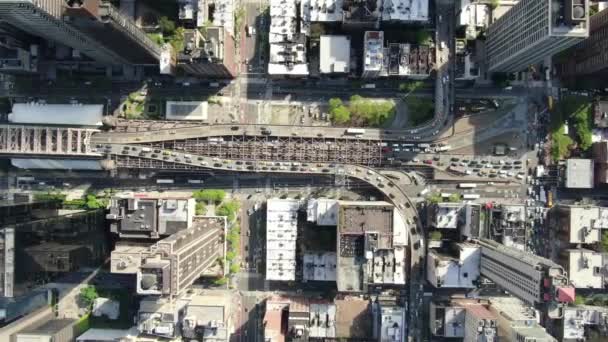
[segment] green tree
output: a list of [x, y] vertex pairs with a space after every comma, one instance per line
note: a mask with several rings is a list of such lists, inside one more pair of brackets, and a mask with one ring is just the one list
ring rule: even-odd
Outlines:
[[198, 201], [212, 202], [216, 204], [220, 203], [224, 200], [225, 196], [225, 191], [221, 190], [209, 189], [207, 189], [203, 190], [193, 191], [193, 197]]
[[489, 5], [492, 10], [496, 9], [498, 6], [500, 2], [500, 0], [490, 0], [490, 1]]
[[79, 298], [84, 305], [88, 308], [92, 307], [93, 303], [99, 296], [95, 287], [93, 286], [87, 286], [82, 288], [81, 288], [79, 296]]
[[436, 204], [442, 202], [442, 198], [440, 193], [436, 192], [433, 192], [428, 195], [426, 199], [427, 199], [428, 203], [432, 204]]
[[238, 273], [240, 270], [240, 266], [239, 264], [235, 262], [230, 265], [230, 273], [233, 274]]
[[605, 230], [602, 234], [601, 248], [604, 253], [608, 252], [608, 232], [606, 231]]
[[330, 116], [332, 121], [337, 124], [343, 124], [349, 122], [351, 118], [351, 114], [347, 107], [346, 107], [342, 105], [337, 107], [330, 110]]
[[453, 193], [455, 194], [451, 194], [448, 199], [449, 202], [460, 202], [461, 200], [461, 195], [457, 193]]
[[228, 280], [226, 277], [217, 278], [217, 279], [213, 281], [214, 285], [219, 286], [227, 284]]
[[176, 27], [175, 22], [174, 22], [167, 17], [165, 16], [160, 17], [160, 18], [158, 23], [163, 34], [168, 35], [172, 35], [175, 33]]
[[432, 38], [431, 34], [428, 31], [421, 29], [417, 31], [416, 32], [416, 42], [420, 45], [428, 45], [432, 43]]
[[431, 231], [429, 238], [434, 241], [440, 241], [442, 238], [442, 233], [438, 231], [433, 231], [432, 233]]
[[202, 202], [197, 202], [196, 204], [195, 211], [196, 215], [205, 215], [206, 213], [206, 207], [204, 203]]
[[225, 216], [227, 217], [229, 222], [231, 222], [235, 220], [237, 211], [239, 210], [239, 203], [235, 200], [224, 203], [216, 209], [216, 214], [219, 216]]

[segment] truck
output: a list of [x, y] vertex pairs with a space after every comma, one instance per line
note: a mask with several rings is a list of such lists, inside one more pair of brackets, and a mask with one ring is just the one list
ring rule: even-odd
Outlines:
[[476, 188], [477, 186], [477, 184], [473, 183], [461, 183], [457, 186], [460, 188]]
[[172, 179], [157, 179], [156, 182], [158, 184], [173, 184], [174, 182], [174, 180]]
[[350, 128], [346, 129], [345, 133], [351, 135], [360, 135], [365, 134], [365, 129], [361, 128]]

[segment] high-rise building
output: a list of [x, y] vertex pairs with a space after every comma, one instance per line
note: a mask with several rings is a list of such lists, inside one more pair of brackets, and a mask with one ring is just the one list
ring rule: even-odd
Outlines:
[[139, 28], [132, 19], [122, 14], [108, 2], [100, 0], [70, 0], [65, 10], [64, 20], [84, 34], [94, 40], [96, 44], [104, 47], [120, 56], [119, 63], [114, 62], [113, 64], [150, 65], [158, 65], [161, 54], [161, 47], [149, 38], [144, 31]]
[[70, 25], [68, 21], [62, 20], [66, 5], [64, 1], [50, 0], [0, 0], [0, 17], [12, 25], [30, 34], [37, 36], [66, 45], [78, 51], [99, 62], [111, 65], [120, 63], [120, 61], [124, 61], [120, 54], [96, 43], [94, 40]]
[[590, 21], [589, 38], [564, 52], [560, 59], [560, 72], [562, 76], [569, 77], [580, 77], [580, 76], [600, 73], [605, 74], [608, 70], [608, 54], [605, 53], [608, 49], [608, 9], [605, 9], [600, 12], [590, 17]]
[[506, 13], [490, 25], [488, 29], [486, 42], [488, 71], [493, 72], [512, 72], [521, 71], [533, 64], [537, 63], [582, 41], [589, 36], [589, 9], [588, 0], [521, 0]]
[[113, 273], [136, 274], [137, 280], [136, 289], [140, 295], [176, 296], [182, 293], [198, 278], [206, 275], [220, 276], [224, 274], [224, 270], [219, 266], [214, 268], [218, 259], [223, 259], [225, 254], [225, 236], [226, 222], [225, 217], [198, 217], [191, 228], [182, 230], [147, 247], [141, 246], [117, 246], [111, 257], [111, 269]]
[[13, 26], [28, 33], [69, 47], [73, 49], [72, 57], [79, 57], [81, 53], [94, 60], [105, 65], [158, 65], [161, 58], [162, 49], [148, 37], [143, 30], [136, 26], [132, 19], [122, 14], [109, 3], [99, 0], [72, 0], [68, 1], [52, 0], [0, 0], [0, 18], [4, 20]]
[[483, 239], [476, 242], [481, 246], [481, 254], [480, 271], [482, 276], [489, 279], [513, 295], [533, 306], [543, 306], [547, 308], [549, 317], [556, 318], [561, 317], [563, 304], [574, 301], [574, 287], [570, 284], [566, 273], [561, 266], [548, 259], [510, 247], [505, 246], [492, 240]]

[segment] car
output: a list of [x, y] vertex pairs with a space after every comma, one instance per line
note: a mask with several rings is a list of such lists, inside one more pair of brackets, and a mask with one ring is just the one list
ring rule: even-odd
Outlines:
[[493, 173], [489, 174], [489, 177], [492, 178], [496, 178], [497, 176], [497, 174]]
[[428, 164], [432, 164], [433, 162], [433, 160], [427, 159], [429, 160], [424, 160], [423, 163]]
[[239, 127], [237, 126], [231, 126], [231, 130], [234, 131], [240, 130], [239, 129]]
[[522, 163], [522, 161], [518, 160], [517, 160], [512, 163], [515, 165], [521, 165]]
[[451, 161], [456, 162], [460, 161], [460, 159], [455, 157], [454, 157], [450, 159]]
[[435, 161], [439, 161], [440, 159], [440, 157], [438, 156], [434, 156], [433, 159]]

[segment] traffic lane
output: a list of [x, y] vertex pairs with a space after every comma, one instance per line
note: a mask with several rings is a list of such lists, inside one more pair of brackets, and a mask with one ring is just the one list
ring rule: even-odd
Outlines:
[[[415, 207], [403, 189], [393, 183], [391, 179], [381, 174], [374, 169], [365, 166], [331, 163], [316, 163], [314, 167], [302, 167], [300, 163], [295, 167], [286, 167], [295, 164], [290, 162], [280, 162], [284, 169], [277, 168], [275, 162], [246, 161], [223, 159], [212, 157], [194, 155], [187, 153], [157, 149], [132, 145], [116, 144], [108, 144], [102, 147], [100, 152], [108, 155], [131, 156], [131, 157], [151, 159], [188, 165], [228, 171], [253, 172], [282, 173], [288, 174], [293, 173], [301, 173], [332, 175], [342, 175], [352, 177], [366, 182], [377, 188], [381, 192], [396, 206], [404, 221], [415, 228], [416, 234], [411, 234], [410, 241], [418, 244], [420, 248], [424, 246], [420, 232], [422, 231]], [[420, 257], [420, 251], [413, 253]], [[269, 167], [265, 165], [274, 165]]]

